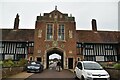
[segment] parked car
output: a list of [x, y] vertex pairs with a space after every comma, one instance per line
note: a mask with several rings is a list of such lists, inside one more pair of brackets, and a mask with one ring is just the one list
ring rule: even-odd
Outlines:
[[32, 61], [28, 62], [28, 63], [26, 67], [27, 72], [42, 72], [44, 68], [44, 67], [40, 62], [36, 61]]
[[76, 78], [79, 78], [81, 80], [110, 80], [110, 77], [107, 71], [105, 71], [99, 63], [92, 61], [78, 61], [75, 68], [74, 73], [75, 71]]

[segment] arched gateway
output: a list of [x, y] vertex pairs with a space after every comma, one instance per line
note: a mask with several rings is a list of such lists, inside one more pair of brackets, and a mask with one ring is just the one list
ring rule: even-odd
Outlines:
[[46, 54], [46, 61], [47, 65], [46, 63], [46, 68], [49, 68], [49, 56], [53, 54], [57, 54], [61, 56], [61, 60], [60, 58], [61, 63], [61, 67], [64, 68], [64, 56], [65, 56], [63, 51], [57, 48], [53, 48], [53, 49], [48, 50]]

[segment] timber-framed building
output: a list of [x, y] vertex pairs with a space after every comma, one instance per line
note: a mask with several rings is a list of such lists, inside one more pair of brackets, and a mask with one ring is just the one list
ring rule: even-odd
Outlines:
[[10, 58], [11, 58], [14, 60], [18, 60], [22, 58], [27, 58], [25, 59], [32, 60], [41, 61], [45, 67], [46, 68], [48, 68], [49, 64], [49, 63], [48, 59], [51, 54], [59, 54], [61, 57], [62, 67], [65, 69], [70, 69], [74, 68], [75, 64], [74, 65], [75, 61], [82, 60], [88, 60], [104, 62], [113, 61], [115, 62], [120, 60], [120, 36], [120, 32], [118, 31], [101, 31], [97, 30], [97, 24], [95, 19], [92, 19], [91, 24], [92, 22], [92, 30], [76, 30], [76, 26], [75, 17], [71, 16], [73, 15], [68, 16], [68, 14], [58, 11], [56, 6], [56, 9], [49, 13], [44, 13], [43, 16], [40, 15], [36, 17], [35, 29], [19, 29], [19, 16], [17, 13], [14, 24], [14, 29], [0, 29], [0, 30], [2, 33], [2, 38], [0, 42], [0, 57], [1, 55], [3, 60]]

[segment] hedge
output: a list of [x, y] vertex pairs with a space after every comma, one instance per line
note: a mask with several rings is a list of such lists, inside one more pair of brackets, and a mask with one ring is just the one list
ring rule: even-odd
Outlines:
[[115, 69], [120, 70], [120, 63], [116, 63], [114, 66]]

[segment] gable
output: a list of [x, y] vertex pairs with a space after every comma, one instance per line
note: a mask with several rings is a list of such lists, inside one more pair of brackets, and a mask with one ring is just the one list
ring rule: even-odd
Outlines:
[[75, 20], [74, 16], [73, 18], [71, 14], [71, 16], [67, 16], [69, 15], [65, 13], [62, 13], [56, 9], [51, 12], [49, 13], [44, 13], [44, 15], [43, 16], [39, 15], [41, 16], [37, 16], [37, 21], [75, 21]]

